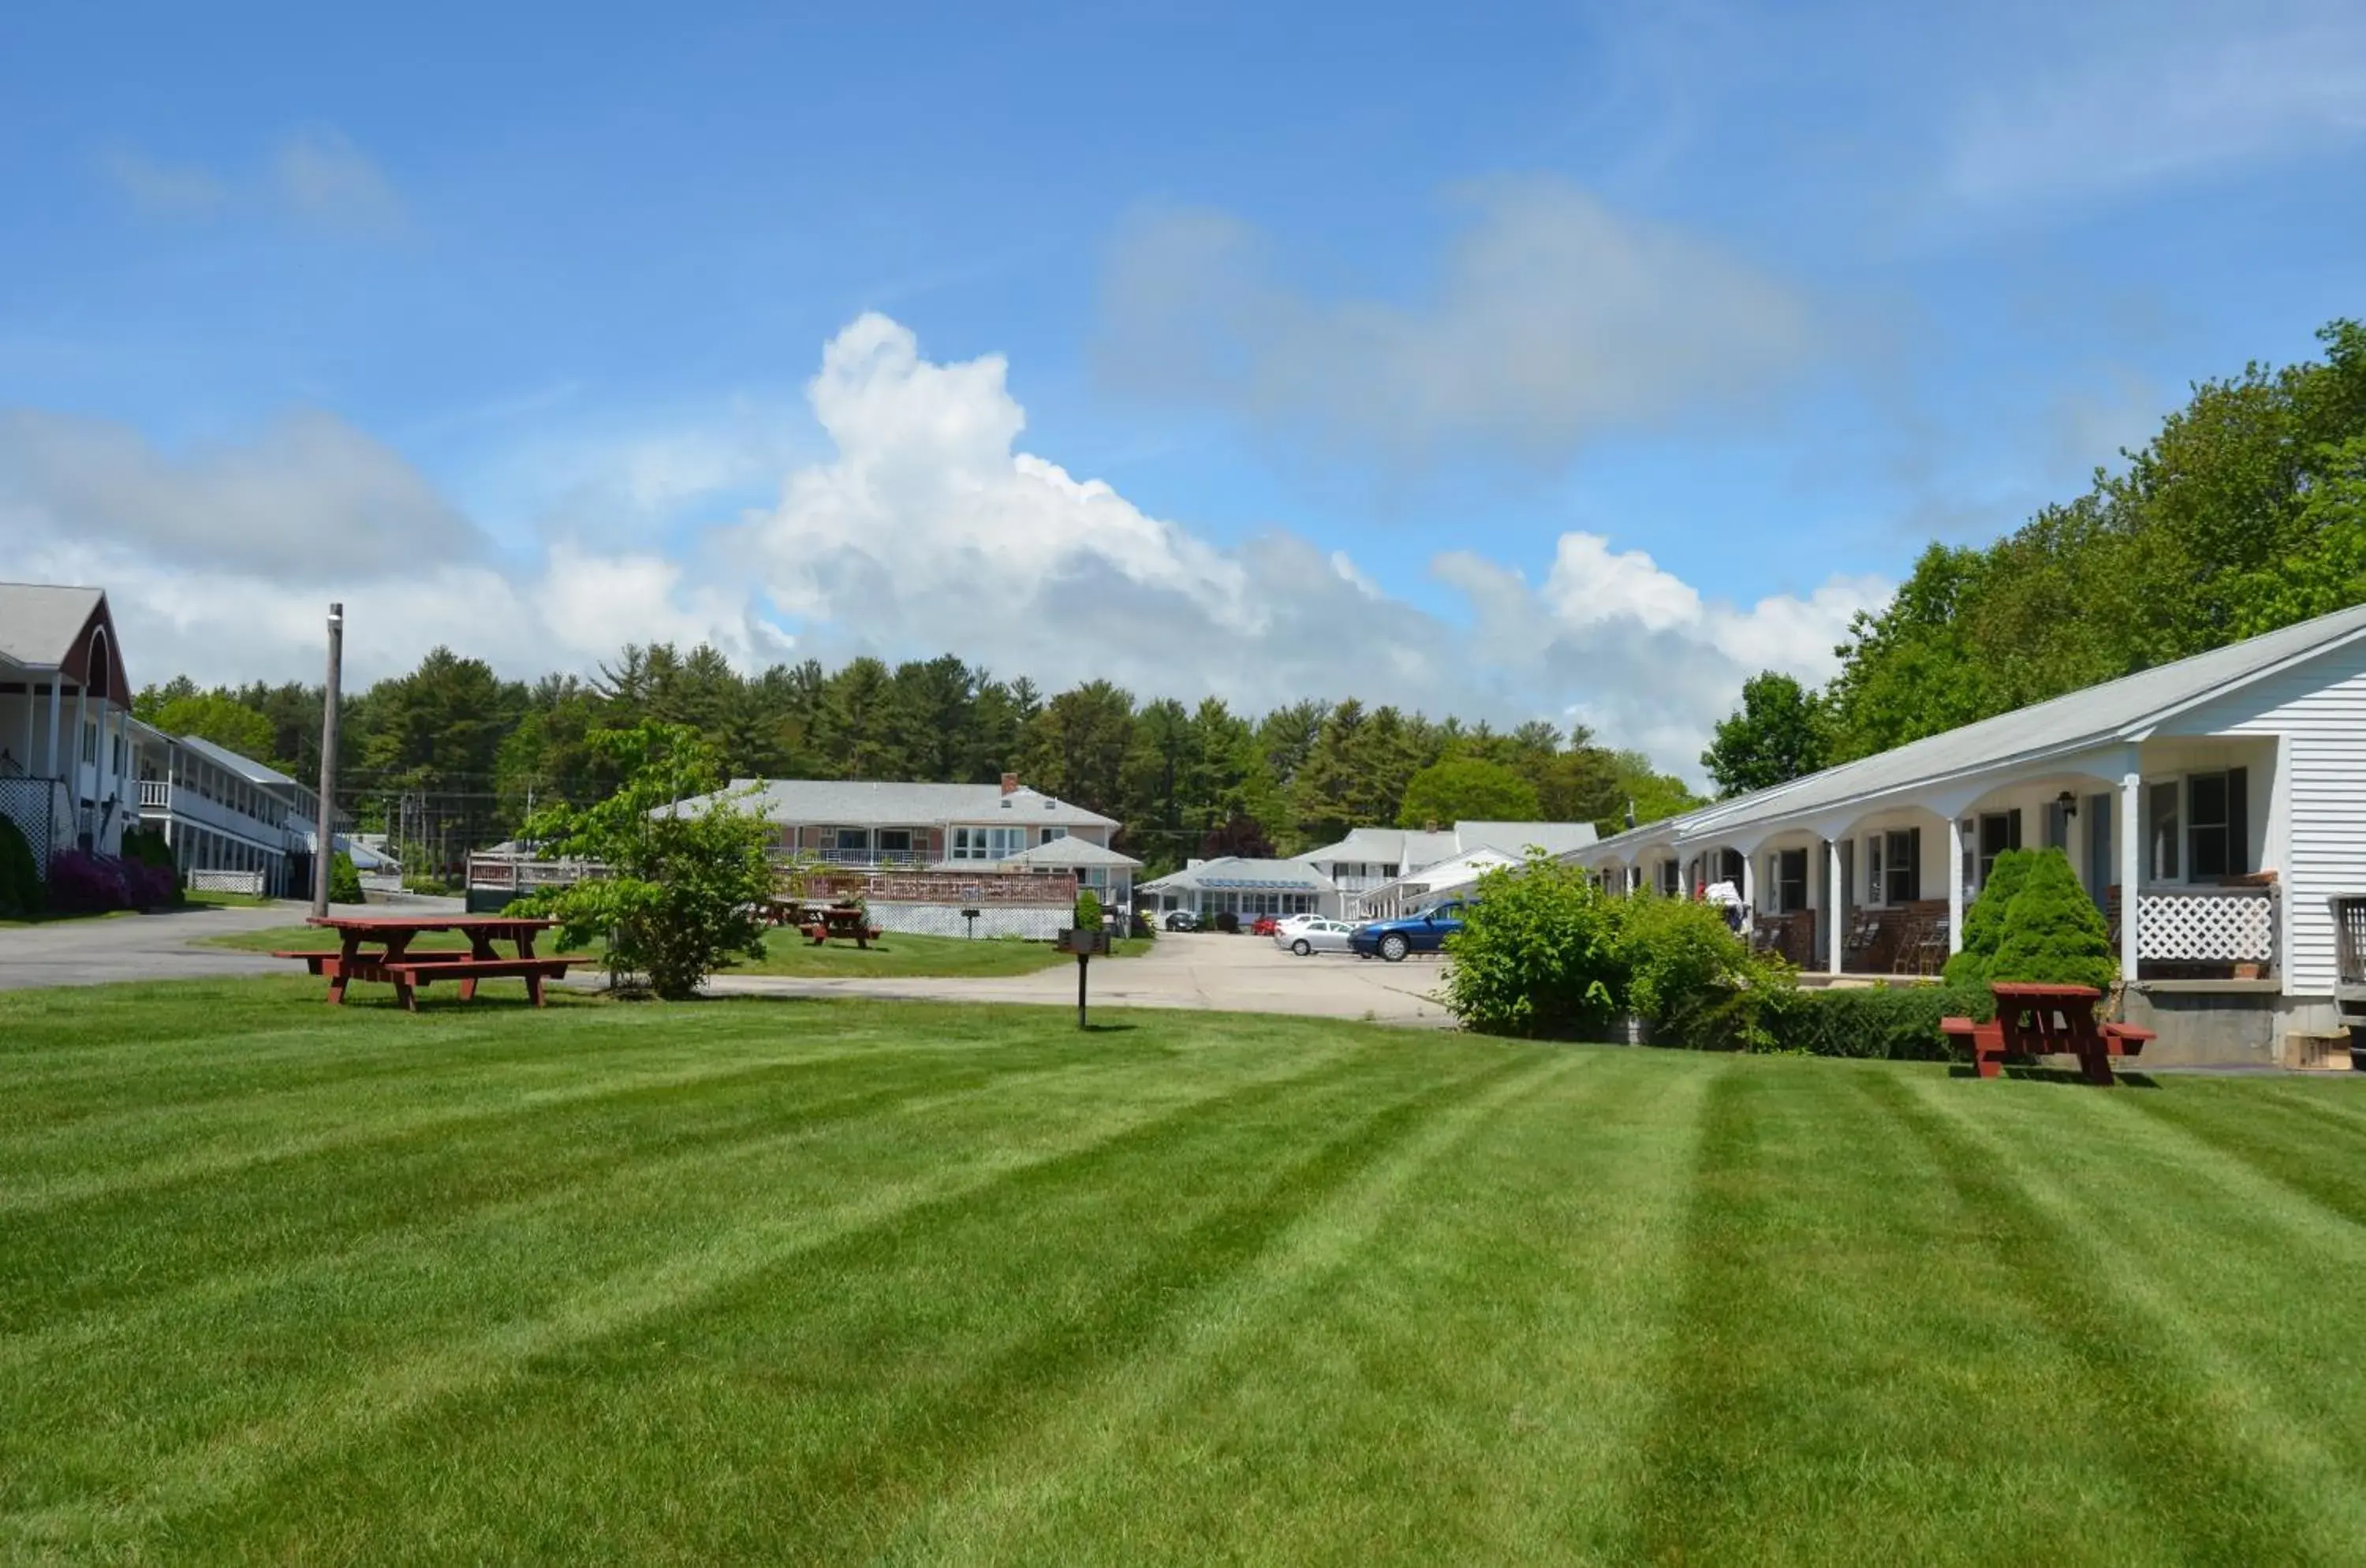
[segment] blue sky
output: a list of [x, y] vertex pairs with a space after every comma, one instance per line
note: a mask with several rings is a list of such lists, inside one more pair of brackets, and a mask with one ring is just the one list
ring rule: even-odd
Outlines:
[[0, 25], [0, 574], [107, 584], [140, 679], [309, 676], [322, 601], [347, 600], [358, 673], [385, 673], [445, 640], [516, 672], [590, 666], [625, 637], [712, 638], [738, 660], [952, 651], [1054, 684], [1087, 675], [1250, 704], [1347, 692], [1507, 719], [1544, 714], [1681, 763], [1762, 663], [1819, 675], [1850, 612], [1878, 602], [1928, 538], [1990, 538], [2145, 435], [2191, 379], [2309, 353], [2317, 324], [2357, 311], [2366, 181], [2366, 10], [2353, 5], [1897, 6], [1184, 7], [481, 8], [62, 8]]

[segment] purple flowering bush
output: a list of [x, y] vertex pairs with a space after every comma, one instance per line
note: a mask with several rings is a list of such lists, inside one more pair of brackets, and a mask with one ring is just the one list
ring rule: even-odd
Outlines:
[[172, 872], [132, 861], [78, 851], [63, 851], [51, 856], [46, 886], [49, 908], [61, 913], [97, 913], [121, 909], [144, 909], [170, 903], [177, 882]]

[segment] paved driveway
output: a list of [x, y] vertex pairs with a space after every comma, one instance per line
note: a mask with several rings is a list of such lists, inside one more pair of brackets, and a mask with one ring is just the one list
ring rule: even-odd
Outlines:
[[[1269, 939], [1202, 933], [1164, 933], [1144, 957], [1094, 962], [1089, 975], [1093, 1004], [1286, 1013], [1443, 1027], [1452, 1021], [1430, 994], [1441, 982], [1440, 960], [1417, 957], [1394, 964], [1336, 953], [1298, 958], [1276, 947]], [[985, 978], [816, 979], [725, 976], [709, 986], [716, 994], [839, 995], [1074, 1006], [1076, 990], [1075, 966], [1065, 964], [1034, 975]]]
[[261, 954], [189, 945], [199, 937], [301, 922], [310, 909], [300, 902], [250, 908], [194, 908], [163, 913], [57, 921], [31, 926], [0, 928], [0, 989], [289, 972], [290, 964]]

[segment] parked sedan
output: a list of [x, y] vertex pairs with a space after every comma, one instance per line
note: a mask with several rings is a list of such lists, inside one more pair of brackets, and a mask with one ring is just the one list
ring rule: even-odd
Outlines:
[[1163, 925], [1168, 931], [1195, 931], [1201, 929], [1201, 921], [1198, 912], [1186, 908], [1178, 908], [1168, 912], [1163, 918]]
[[1343, 953], [1348, 951], [1351, 934], [1357, 928], [1349, 922], [1321, 917], [1307, 917], [1286, 923], [1272, 934], [1276, 945], [1302, 957], [1320, 952]]
[[1459, 902], [1442, 905], [1418, 916], [1368, 923], [1355, 929], [1349, 940], [1349, 949], [1363, 956], [1377, 956], [1390, 963], [1400, 962], [1411, 953], [1441, 952], [1446, 937], [1463, 930], [1463, 905]]

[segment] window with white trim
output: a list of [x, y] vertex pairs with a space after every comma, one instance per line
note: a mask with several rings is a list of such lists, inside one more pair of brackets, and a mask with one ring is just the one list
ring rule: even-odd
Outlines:
[[1000, 861], [1016, 854], [1024, 848], [1024, 829], [1016, 827], [997, 827], [989, 828], [958, 827], [952, 829], [952, 859], [957, 861]]

